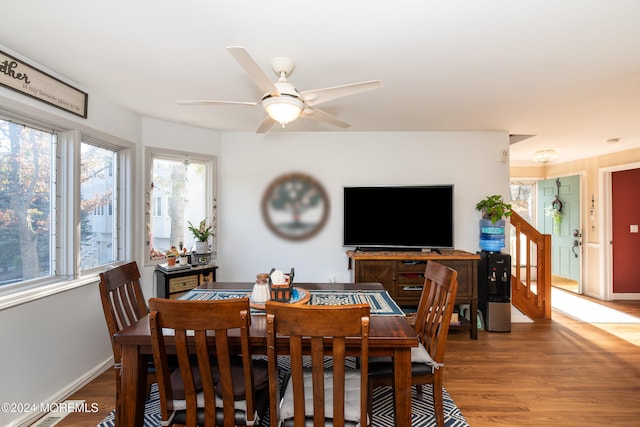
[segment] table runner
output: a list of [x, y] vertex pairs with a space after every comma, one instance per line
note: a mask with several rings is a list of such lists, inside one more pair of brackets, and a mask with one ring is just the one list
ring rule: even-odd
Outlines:
[[[397, 304], [390, 296], [387, 291], [377, 290], [360, 290], [356, 291], [334, 290], [306, 290], [311, 293], [311, 298], [308, 304], [313, 305], [338, 305], [368, 303], [371, 308], [371, 315], [392, 316], [404, 316], [405, 314]], [[249, 289], [241, 290], [233, 289], [193, 289], [179, 298], [185, 300], [213, 300], [237, 298], [244, 298], [252, 291]], [[264, 313], [264, 310], [252, 308], [252, 314], [257, 314]]]

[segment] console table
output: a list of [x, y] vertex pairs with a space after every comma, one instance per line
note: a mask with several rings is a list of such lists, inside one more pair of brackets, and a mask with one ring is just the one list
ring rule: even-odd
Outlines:
[[199, 265], [173, 271], [168, 271], [157, 266], [155, 270], [156, 282], [156, 296], [159, 298], [176, 298], [185, 292], [201, 285], [207, 280], [215, 283], [217, 265]]
[[461, 325], [454, 327], [469, 328], [471, 339], [477, 339], [477, 319], [478, 297], [477, 266], [480, 255], [458, 250], [441, 250], [441, 253], [431, 252], [393, 251], [365, 251], [349, 250], [347, 254], [349, 261], [348, 268], [354, 271], [354, 282], [359, 283], [366, 283], [377, 282], [382, 284], [399, 306], [412, 307], [417, 307], [424, 282], [424, 272], [428, 261], [436, 261], [457, 271], [458, 288], [455, 305], [469, 304], [470, 311], [469, 322], [461, 318]]

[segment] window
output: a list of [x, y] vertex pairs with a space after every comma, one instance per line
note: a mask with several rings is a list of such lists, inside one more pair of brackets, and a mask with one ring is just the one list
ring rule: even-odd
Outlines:
[[511, 194], [511, 199], [509, 203], [512, 204], [512, 208], [524, 219], [528, 222], [535, 225], [533, 221], [535, 217], [534, 212], [535, 193], [536, 185], [535, 181], [520, 181], [518, 182], [511, 182], [510, 188]]
[[[535, 209], [536, 197], [535, 197], [537, 185], [536, 181], [512, 181], [510, 186], [511, 198], [510, 202], [514, 211], [526, 221], [535, 226]], [[512, 264], [522, 266], [526, 264], [527, 244], [523, 239], [520, 243], [520, 260], [516, 259], [516, 240], [515, 227], [510, 227], [510, 247], [513, 255], [512, 260]], [[530, 247], [533, 262], [535, 265], [535, 245], [531, 242]]]
[[[147, 196], [148, 208], [147, 212], [148, 252], [149, 260], [161, 260], [166, 257], [166, 253], [173, 245], [179, 250], [191, 251], [195, 245], [194, 235], [187, 229], [190, 223], [197, 227], [203, 219], [215, 228], [215, 219], [216, 199], [214, 194], [215, 158], [197, 154], [155, 149], [148, 149], [146, 162], [150, 165], [147, 180]], [[209, 242], [211, 252], [215, 254], [215, 241], [212, 237]]]
[[131, 171], [132, 151], [128, 143], [115, 139], [111, 141], [98, 140], [77, 130], [53, 129], [38, 122], [18, 122], [9, 117], [0, 117], [0, 296], [8, 295], [21, 290], [80, 278], [84, 274], [93, 274], [105, 264], [132, 258], [131, 230], [126, 230], [124, 224], [130, 222], [132, 205], [130, 191], [131, 183], [126, 183], [121, 171]]
[[56, 134], [24, 126], [4, 120], [0, 120], [0, 286], [45, 277], [52, 275], [52, 203], [55, 196], [55, 188], [52, 183], [52, 164], [55, 157]]
[[162, 204], [163, 198], [161, 197], [154, 197], [153, 202], [154, 216], [159, 217], [163, 216], [162, 215], [162, 210], [163, 202]]
[[117, 251], [115, 228], [117, 216], [113, 216], [111, 207], [116, 200], [115, 176], [112, 165], [117, 162], [117, 152], [115, 151], [83, 142], [81, 146], [80, 211], [81, 217], [80, 236], [80, 253], [81, 269], [87, 269], [116, 261]]

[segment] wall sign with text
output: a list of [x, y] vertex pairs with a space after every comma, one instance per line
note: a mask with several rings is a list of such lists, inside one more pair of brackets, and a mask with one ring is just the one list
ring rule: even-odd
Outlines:
[[85, 92], [81, 91], [58, 79], [34, 68], [20, 60], [0, 51], [0, 85], [16, 91], [87, 119], [87, 112], [88, 96]]

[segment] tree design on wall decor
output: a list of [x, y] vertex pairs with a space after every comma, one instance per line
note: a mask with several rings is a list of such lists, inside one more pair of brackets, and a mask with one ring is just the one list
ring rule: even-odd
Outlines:
[[280, 237], [290, 240], [302, 240], [310, 238], [320, 231], [328, 219], [329, 205], [327, 194], [321, 184], [312, 177], [302, 173], [288, 173], [277, 178], [266, 188], [262, 201], [262, 212], [265, 221], [270, 230]]

